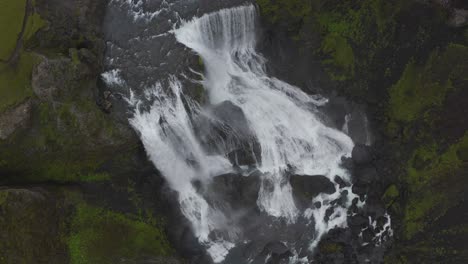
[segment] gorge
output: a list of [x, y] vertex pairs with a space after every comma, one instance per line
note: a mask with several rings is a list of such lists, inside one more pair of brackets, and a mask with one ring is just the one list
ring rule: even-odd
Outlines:
[[223, 264], [378, 263], [465, 263], [467, 259], [466, 242], [466, 174], [468, 141], [466, 119], [468, 56], [468, 6], [461, 1], [386, 1], [378, 0], [346, 1], [300, 0], [123, 0], [7, 1], [0, 5], [3, 25], [15, 25], [4, 29], [6, 41], [0, 47], [0, 219], [0, 263], [164, 263]]

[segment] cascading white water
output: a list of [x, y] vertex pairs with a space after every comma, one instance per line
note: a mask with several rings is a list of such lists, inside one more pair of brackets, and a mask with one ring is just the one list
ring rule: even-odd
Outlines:
[[349, 155], [354, 143], [344, 134], [322, 124], [313, 113], [314, 106], [325, 103], [325, 100], [315, 100], [297, 88], [277, 79], [268, 77], [264, 70], [264, 59], [255, 51], [256, 39], [256, 9], [252, 6], [223, 10], [186, 23], [175, 32], [177, 40], [197, 52], [203, 59], [206, 69], [205, 88], [208, 90], [211, 102], [215, 104], [227, 100], [233, 102], [244, 111], [251, 127], [258, 138], [262, 149], [262, 164], [258, 167], [274, 185], [273, 192], [262, 189], [258, 203], [261, 208], [273, 216], [286, 217], [293, 222], [297, 212], [292, 198], [290, 185], [286, 182], [282, 173], [288, 166], [293, 166], [299, 174], [316, 175], [328, 175], [332, 180], [335, 175], [347, 175], [339, 166], [342, 156]]
[[[330, 195], [322, 194], [313, 200], [322, 202], [323, 206], [319, 208], [310, 207], [302, 213], [295, 205], [291, 186], [285, 172], [291, 168], [300, 175], [324, 175], [333, 181], [336, 174], [349, 181], [347, 171], [340, 166], [342, 156], [349, 156], [353, 147], [353, 141], [342, 132], [325, 126], [316, 114], [317, 107], [326, 103], [326, 99], [311, 96], [304, 93], [300, 89], [268, 75], [265, 70], [265, 59], [255, 51], [256, 39], [257, 12], [254, 6], [250, 5], [223, 10], [185, 22], [173, 32], [177, 40], [200, 55], [205, 65], [204, 87], [208, 93], [211, 105], [230, 101], [242, 109], [247, 119], [250, 129], [255, 135], [261, 147], [261, 163], [256, 165], [263, 174], [257, 202], [259, 209], [271, 216], [284, 219], [290, 223], [296, 222], [299, 217], [315, 219], [314, 240], [309, 242], [313, 248], [322, 235], [335, 226], [346, 227], [346, 211], [351, 199], [344, 206], [336, 209], [325, 223], [325, 211], [330, 207], [329, 202], [339, 196], [340, 190], [336, 183], [337, 193]], [[130, 122], [140, 134], [150, 158], [178, 193], [182, 212], [192, 223], [194, 232], [216, 262], [222, 262], [229, 251], [238, 242], [239, 227], [233, 226], [222, 210], [211, 204], [193, 186], [194, 181], [209, 181], [212, 177], [231, 171], [233, 167], [224, 155], [207, 154], [195, 134], [194, 127], [184, 104], [181, 83], [172, 75], [167, 83], [169, 89], [163, 86], [165, 82], [158, 83], [146, 93], [155, 99], [150, 111], [137, 111]], [[189, 100], [188, 105], [195, 111], [205, 111]], [[226, 231], [224, 236], [210, 236], [215, 231]]]

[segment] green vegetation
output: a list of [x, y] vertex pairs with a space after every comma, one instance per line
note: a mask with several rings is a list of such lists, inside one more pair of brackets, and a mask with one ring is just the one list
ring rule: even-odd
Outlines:
[[[79, 60], [77, 55], [72, 48], [70, 52], [72, 59], [49, 60], [47, 66], [47, 75], [41, 81], [40, 85], [47, 88], [52, 85], [56, 85], [58, 89], [51, 89], [51, 93], [40, 98], [42, 102], [34, 104], [32, 115], [31, 127], [24, 133], [17, 134], [10, 139], [1, 143], [0, 160], [0, 170], [9, 171], [11, 175], [16, 175], [11, 180], [17, 182], [32, 181], [36, 182], [51, 181], [64, 183], [73, 182], [93, 182], [110, 180], [110, 174], [100, 169], [103, 165], [116, 157], [115, 148], [125, 146], [126, 142], [116, 124], [103, 113], [94, 102], [87, 78], [87, 70]], [[26, 92], [11, 94], [19, 96], [15, 102], [21, 102], [25, 96], [33, 96], [29, 80], [24, 80]], [[10, 103], [16, 97], [8, 97]], [[14, 93], [19, 90], [7, 90]], [[128, 149], [133, 148], [130, 143]], [[4, 99], [0, 97], [0, 101]]]
[[[462, 152], [468, 148], [468, 132], [460, 141], [452, 145], [444, 153], [439, 154], [435, 145], [423, 146], [416, 149], [411, 160], [409, 161], [407, 172], [405, 178], [411, 198], [406, 207], [404, 223], [406, 232], [405, 233], [408, 239], [418, 232], [423, 231], [429, 221], [428, 217], [433, 221], [444, 214], [452, 206], [450, 197], [453, 197], [464, 190], [460, 177], [462, 170], [467, 169], [463, 166], [464, 162], [457, 154]], [[442, 183], [450, 186], [450, 189], [445, 189]], [[437, 188], [437, 192], [432, 191]]]
[[32, 13], [28, 18], [27, 22], [23, 36], [24, 42], [30, 41], [34, 36], [36, 32], [47, 25], [47, 22], [41, 18], [39, 14], [35, 13]]
[[[0, 2], [0, 32], [2, 32], [0, 39], [0, 112], [11, 106], [16, 105], [32, 95], [31, 85], [30, 83], [32, 70], [34, 66], [39, 60], [37, 56], [31, 53], [24, 51], [22, 47], [24, 43], [30, 40], [39, 29], [46, 25], [45, 21], [36, 13], [29, 15], [24, 26], [24, 32], [22, 32], [24, 19], [26, 8], [26, 0], [9, 0]], [[13, 61], [8, 61], [14, 54], [17, 44], [20, 45], [17, 56]], [[23, 43], [17, 43], [21, 36]]]
[[72, 60], [72, 62], [74, 65], [78, 65], [80, 62], [80, 60], [78, 54], [78, 50], [74, 48], [73, 48], [69, 50], [70, 56]]
[[0, 228], [2, 232], [0, 243], [0, 263], [16, 263], [20, 264], [39, 263], [65, 263], [64, 254], [56, 254], [59, 252], [65, 252], [65, 245], [61, 243], [59, 234], [61, 230], [60, 221], [56, 215], [56, 206], [53, 200], [50, 200], [39, 192], [21, 189], [2, 189], [0, 193]]
[[37, 56], [31, 53], [23, 52], [17, 65], [12, 66], [0, 64], [0, 113], [9, 107], [20, 103], [33, 94], [31, 86], [31, 76], [33, 67], [39, 60]]
[[399, 196], [400, 195], [397, 187], [395, 186], [397, 185], [391, 184], [393, 185], [389, 186], [382, 197], [382, 201], [384, 202], [387, 208], [391, 207], [395, 201]]
[[326, 254], [333, 254], [338, 253], [343, 251], [343, 245], [339, 244], [340, 243], [327, 242], [323, 242], [319, 244], [319, 249], [321, 253]]
[[94, 207], [84, 204], [80, 204], [77, 208], [76, 214], [73, 217], [71, 228], [71, 234], [67, 241], [69, 248], [71, 264], [91, 264], [89, 263], [111, 264], [115, 263], [123, 258], [134, 260], [139, 257], [168, 256], [172, 254], [172, 250], [168, 243], [164, 233], [161, 228], [160, 224], [154, 220], [144, 221], [140, 219], [134, 219], [129, 216], [119, 213], [101, 208]]
[[257, 0], [257, 3], [260, 7], [262, 14], [262, 16], [269, 20], [272, 23], [284, 23], [288, 24], [290, 30], [297, 30], [297, 28], [310, 13], [312, 9], [311, 1], [295, 0], [282, 1], [266, 0]]
[[432, 132], [435, 128], [434, 122], [439, 121], [438, 112], [445, 107], [447, 94], [457, 93], [466, 88], [468, 67], [468, 47], [458, 44], [448, 44], [446, 48], [433, 50], [425, 63], [419, 63], [413, 60], [408, 63], [401, 77], [396, 84], [389, 89], [388, 116], [387, 130], [390, 135], [397, 136], [395, 143], [402, 144], [416, 144], [407, 160], [405, 172], [401, 179], [406, 187], [408, 197], [403, 212], [404, 217], [403, 222], [405, 239], [410, 240], [417, 234], [425, 230], [433, 222], [444, 215], [453, 205], [459, 194], [463, 191], [461, 182], [463, 181], [462, 174], [466, 160], [466, 152], [468, 141], [467, 135], [448, 146], [444, 145], [445, 139], [432, 136]]
[[353, 1], [345, 1], [337, 7], [324, 1], [315, 0], [320, 9], [313, 15], [318, 24], [320, 32], [323, 38], [320, 50], [325, 56], [323, 62], [331, 79], [335, 81], [349, 81], [349, 86], [353, 85], [358, 86], [357, 89], [365, 89], [367, 85], [361, 82], [356, 82], [355, 78], [362, 79], [363, 75], [370, 80], [376, 76], [370, 77], [369, 72], [376, 62], [379, 54], [387, 49], [390, 43], [389, 40], [394, 32], [395, 24], [394, 18], [404, 6], [403, 1], [396, 1], [392, 3], [381, 0], [366, 0], [357, 2]]
[[[105, 145], [96, 145], [90, 140], [97, 139], [118, 142], [121, 138], [114, 126], [96, 106], [92, 106], [92, 102], [85, 101], [73, 103], [63, 103], [55, 108], [46, 103], [40, 104], [36, 119], [39, 123], [35, 129], [31, 131], [31, 136], [27, 137], [22, 136], [14, 148], [9, 147], [7, 142], [4, 151], [0, 152], [0, 156], [5, 162], [0, 166], [9, 171], [21, 171], [21, 178], [11, 180], [19, 181], [32, 181], [36, 182], [51, 181], [64, 183], [71, 182], [93, 182], [110, 180], [110, 175], [106, 172], [100, 170], [101, 166], [119, 155], [113, 152], [113, 148]], [[26, 154], [34, 151], [40, 152], [32, 156]], [[119, 143], [124, 144], [124, 140]]]
[[468, 67], [465, 62], [468, 60], [468, 47], [457, 44], [450, 44], [443, 53], [438, 50], [433, 52], [425, 65], [419, 67], [413, 60], [408, 64], [400, 80], [390, 90], [389, 113], [392, 120], [405, 122], [409, 122], [421, 118], [425, 111], [441, 106], [445, 100], [446, 95], [453, 87], [454, 80], [458, 82], [468, 80], [466, 73], [468, 71]]
[[[366, 102], [377, 126], [387, 135], [388, 153], [395, 161], [391, 166], [392, 173], [399, 175], [399, 179], [389, 186], [382, 196], [382, 200], [393, 215], [396, 229], [398, 242], [392, 251], [394, 255], [388, 256], [385, 263], [410, 263], [419, 258], [429, 263], [447, 262], [447, 257], [455, 264], [463, 250], [456, 252], [439, 237], [438, 230], [446, 229], [443, 222], [435, 224], [457, 205], [464, 204], [461, 194], [466, 183], [466, 170], [468, 157], [467, 136], [460, 136], [466, 123], [460, 121], [460, 127], [454, 127], [457, 119], [463, 118], [460, 113], [447, 113], [454, 103], [462, 106], [466, 104], [466, 89], [468, 85], [468, 50], [467, 43], [468, 30], [450, 28], [447, 23], [450, 13], [439, 5], [429, 2], [399, 0], [395, 1], [375, 0], [354, 1], [350, 0], [338, 1], [316, 0], [302, 1], [302, 8], [293, 12], [286, 11], [286, 5], [298, 6], [294, 1], [257, 0], [264, 20], [275, 30], [285, 30], [291, 39], [297, 41], [300, 47], [309, 50], [310, 60], [319, 60], [329, 77], [321, 86], [337, 88], [339, 93], [357, 101]], [[446, 236], [450, 240], [454, 236]], [[435, 261], [431, 257], [440, 258]]]
[[1, 34], [0, 41], [0, 60], [7, 60], [15, 49], [18, 38], [23, 26], [23, 20], [26, 8], [26, 0], [8, 0], [0, 2], [0, 30]]
[[[286, 25], [289, 31], [293, 34], [292, 38], [303, 43], [321, 58], [323, 65], [332, 81], [345, 82], [355, 90], [362, 90], [362, 94], [366, 92], [368, 80], [362, 77], [377, 78], [370, 76], [369, 70], [378, 65], [377, 60], [378, 56], [381, 52], [385, 52], [395, 31], [395, 18], [399, 12], [408, 6], [408, 1], [394, 1], [390, 2], [382, 0], [344, 1], [337, 2], [321, 0], [299, 1], [289, 1], [257, 0], [263, 17], [270, 23], [274, 25]], [[311, 43], [316, 42], [316, 38], [321, 38], [318, 47]]]
[[341, 69], [345, 73], [337, 75], [335, 72], [329, 72], [333, 80], [345, 80], [350, 74], [350, 76], [354, 75], [354, 55], [353, 50], [349, 44], [346, 39], [338, 35], [328, 34], [324, 40], [322, 46], [322, 51], [330, 55], [332, 59], [325, 59], [324, 62], [325, 65], [332, 65]]

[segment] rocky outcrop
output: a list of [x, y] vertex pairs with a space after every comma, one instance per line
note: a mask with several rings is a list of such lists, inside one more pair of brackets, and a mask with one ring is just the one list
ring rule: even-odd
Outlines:
[[[102, 38], [102, 23], [107, 1], [57, 0], [50, 1], [38, 0], [26, 10], [29, 12], [28, 27], [22, 40], [16, 64], [5, 65], [0, 60], [0, 186], [0, 238], [0, 263], [114, 263], [123, 259], [131, 263], [180, 263], [176, 253], [168, 242], [164, 223], [159, 220], [162, 214], [168, 214], [167, 206], [158, 191], [164, 184], [156, 171], [148, 161], [136, 135], [127, 123], [125, 115], [119, 117], [106, 102], [111, 96], [100, 89], [99, 80], [102, 69], [104, 42]], [[4, 18], [4, 12], [13, 12], [9, 5], [20, 5], [21, 1], [8, 1], [5, 9], [0, 10], [0, 17]], [[16, 8], [18, 17], [23, 19], [25, 8]], [[0, 54], [3, 60], [3, 45]], [[11, 20], [11, 27], [16, 21]]]
[[[266, 29], [264, 34], [263, 49], [275, 66], [269, 70], [291, 77], [292, 81], [305, 89], [333, 95], [337, 94], [349, 100], [363, 104], [374, 131], [371, 159], [362, 145], [355, 149], [352, 162], [346, 161], [346, 167], [353, 170], [353, 191], [366, 198], [368, 211], [352, 221], [357, 225], [365, 220], [367, 214], [376, 216], [378, 226], [383, 222], [383, 208], [387, 208], [391, 216], [395, 241], [393, 246], [386, 254], [385, 263], [442, 262], [459, 263], [466, 262], [466, 249], [459, 250], [461, 244], [466, 244], [466, 231], [450, 232], [461, 223], [453, 215], [455, 211], [466, 207], [466, 200], [461, 193], [462, 186], [467, 186], [465, 180], [466, 162], [457, 153], [462, 153], [466, 143], [466, 113], [455, 106], [466, 104], [466, 79], [459, 74], [466, 71], [467, 38], [465, 20], [466, 1], [362, 1], [357, 4], [333, 1], [285, 1], [257, 0]], [[324, 263], [364, 261], [366, 255], [371, 254], [371, 246], [359, 249], [355, 260], [346, 245], [350, 244], [349, 240], [335, 241], [346, 236], [342, 234], [330, 241], [326, 237], [317, 254], [318, 261]], [[371, 228], [361, 235], [367, 241], [380, 231]], [[340, 113], [338, 123], [344, 122]], [[358, 121], [357, 126], [364, 125]]]
[[19, 129], [27, 127], [29, 121], [31, 116], [31, 102], [29, 100], [17, 106], [12, 109], [10, 109], [5, 112], [0, 114], [0, 140], [5, 140]]
[[254, 166], [261, 163], [261, 152], [260, 145], [255, 135], [249, 126], [249, 123], [241, 108], [229, 101], [225, 101], [209, 109], [208, 113], [195, 117], [196, 132], [202, 143], [207, 148], [208, 152], [221, 153], [228, 157], [231, 162], [234, 166], [240, 166], [247, 165]]
[[41, 188], [27, 189], [11, 189], [0, 189], [0, 227], [2, 231], [0, 235], [0, 246], [2, 249], [0, 252], [0, 259], [2, 263], [36, 263], [40, 264], [53, 263], [66, 263], [68, 259], [66, 247], [62, 240], [61, 236], [66, 228], [63, 221], [66, 211], [61, 202]]
[[214, 178], [212, 182], [208, 188], [210, 188], [209, 193], [213, 193], [219, 196], [225, 201], [236, 209], [246, 208], [251, 207], [255, 207], [258, 197], [258, 193], [260, 189], [260, 178], [259, 174], [254, 173], [249, 176], [244, 176], [236, 174], [230, 174], [220, 175]]

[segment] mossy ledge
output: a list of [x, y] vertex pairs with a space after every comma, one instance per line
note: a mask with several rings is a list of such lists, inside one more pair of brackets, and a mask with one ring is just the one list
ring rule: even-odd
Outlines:
[[83, 264], [94, 263], [111, 264], [121, 260], [130, 261], [157, 261], [158, 258], [172, 256], [174, 253], [168, 242], [161, 222], [152, 217], [143, 218], [129, 215], [106, 209], [93, 206], [81, 201], [75, 201], [76, 207], [71, 219], [71, 228], [69, 236], [66, 239], [70, 255], [70, 264]]

